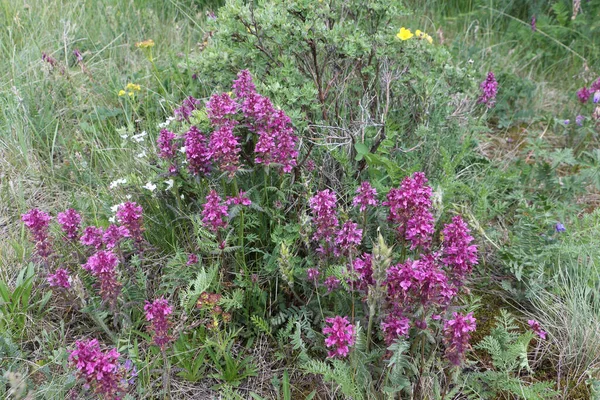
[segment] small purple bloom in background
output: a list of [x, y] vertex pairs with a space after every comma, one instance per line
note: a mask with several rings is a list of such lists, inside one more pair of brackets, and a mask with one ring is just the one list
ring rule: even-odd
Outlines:
[[180, 107], [176, 108], [174, 111], [174, 115], [177, 121], [181, 121], [185, 120], [185, 121], [189, 122], [189, 119], [192, 115], [192, 111], [199, 109], [202, 105], [201, 100], [197, 99], [192, 96], [189, 96], [185, 99], [184, 99]]
[[102, 228], [93, 226], [89, 226], [85, 228], [83, 233], [80, 239], [81, 244], [88, 246], [92, 246], [96, 248], [96, 249], [100, 249], [103, 243], [103, 236], [104, 232]]
[[558, 222], [555, 227], [556, 232], [565, 232], [566, 230], [565, 226], [562, 223]]
[[309, 268], [307, 271], [307, 273], [308, 279], [312, 280], [316, 280], [320, 274], [319, 270], [315, 268]]
[[111, 249], [117, 246], [122, 239], [126, 238], [131, 237], [129, 230], [124, 226], [119, 226], [112, 224], [106, 229], [103, 235], [103, 241], [107, 249]]
[[70, 240], [77, 240], [79, 236], [79, 231], [82, 217], [76, 210], [72, 209], [68, 209], [64, 212], [58, 213], [57, 220], [66, 236]]
[[473, 316], [473, 313], [469, 313], [465, 315], [454, 312], [453, 314], [453, 318], [444, 322], [444, 342], [446, 346], [446, 356], [453, 365], [460, 365], [464, 357], [464, 354], [469, 347], [470, 336], [469, 332], [475, 331], [476, 327], [476, 320]]
[[353, 200], [353, 206], [360, 206], [360, 212], [364, 212], [367, 208], [367, 206], [378, 206], [377, 195], [376, 189], [371, 186], [370, 182], [364, 180], [356, 191], [357, 195]]
[[186, 265], [188, 266], [192, 265], [197, 264], [199, 260], [198, 261], [198, 256], [195, 254], [192, 253], [188, 255], [188, 259]]
[[81, 52], [77, 49], [74, 49], [73, 52], [78, 62], [82, 62], [83, 60], [83, 56]]
[[52, 67], [54, 67], [59, 63], [54, 58], [46, 53], [43, 52], [42, 55], [42, 60], [47, 63]]
[[577, 125], [580, 126], [584, 125], [583, 124], [584, 119], [585, 121], [585, 117], [581, 115], [577, 115], [575, 120]]
[[569, 125], [570, 124], [570, 120], [568, 119], [566, 119], [562, 122], [566, 125]]
[[594, 95], [593, 99], [593, 103], [599, 103], [600, 101], [600, 90], [599, 90], [595, 92]]
[[600, 78], [599, 78], [591, 85], [590, 90], [592, 92], [596, 92], [600, 91]]
[[401, 315], [401, 313], [396, 310], [396, 312], [393, 312], [387, 315], [381, 323], [381, 328], [385, 335], [384, 339], [385, 339], [386, 344], [390, 345], [399, 337], [408, 335], [410, 327], [410, 320], [407, 318]]
[[581, 103], [586, 103], [588, 100], [591, 94], [587, 87], [584, 86], [584, 87], [580, 89], [577, 93], [578, 98]]
[[339, 287], [340, 281], [338, 278], [332, 275], [327, 278], [326, 278], [324, 283], [327, 288], [328, 292], [328, 293]]
[[313, 223], [316, 227], [316, 230], [313, 235], [313, 239], [317, 241], [323, 240], [328, 243], [333, 242], [333, 237], [335, 234], [339, 223], [336, 210], [337, 204], [337, 198], [335, 193], [328, 189], [316, 193], [313, 197], [309, 199], [309, 203], [313, 216]]
[[138, 372], [136, 367], [130, 359], [128, 359], [124, 362], [123, 366], [125, 374], [127, 378], [127, 384], [130, 385], [134, 385], [136, 379], [138, 375]]
[[116, 213], [116, 217], [119, 223], [128, 229], [130, 236], [138, 243], [143, 241], [142, 235], [143, 231], [142, 223], [143, 225], [143, 208], [135, 202], [126, 202], [119, 207]]
[[56, 270], [54, 274], [48, 276], [47, 280], [51, 287], [58, 287], [67, 289], [71, 287], [71, 278], [68, 273], [66, 269], [61, 268]]
[[118, 272], [116, 268], [119, 263], [118, 257], [111, 251], [102, 250], [89, 257], [86, 263], [82, 265], [82, 268], [90, 272], [93, 276], [97, 278], [100, 284], [100, 295], [105, 302], [111, 305], [116, 304], [117, 298], [120, 292], [121, 284], [117, 279]]
[[312, 172], [316, 167], [314, 160], [310, 159], [306, 161], [304, 165], [306, 169], [308, 172]]
[[45, 258], [49, 256], [52, 252], [49, 235], [49, 223], [52, 218], [50, 215], [36, 208], [35, 208], [24, 214], [22, 214], [22, 220], [23, 222], [30, 232], [34, 243], [35, 243], [37, 253], [40, 257]]
[[539, 322], [535, 320], [527, 320], [528, 324], [533, 331], [533, 332], [537, 334], [540, 338], [545, 340], [546, 338], [547, 333], [541, 329]]
[[169, 319], [169, 315], [172, 314], [173, 309], [169, 305], [167, 300], [163, 298], [159, 298], [152, 302], [146, 301], [144, 308], [146, 315], [146, 320], [151, 322], [149, 329], [153, 334], [153, 342], [162, 349], [173, 339], [168, 333], [171, 323]]
[[349, 354], [349, 347], [355, 344], [355, 337], [354, 339], [355, 331], [354, 326], [349, 322], [347, 317], [337, 316], [333, 318], [326, 318], [326, 323], [328, 326], [324, 327], [323, 334], [326, 335], [325, 343], [328, 348], [332, 347], [334, 348], [327, 353], [329, 358], [339, 357], [344, 358]]
[[488, 108], [494, 107], [496, 97], [498, 90], [498, 83], [493, 72], [489, 72], [485, 80], [480, 84], [480, 88], [482, 93], [477, 103], [486, 104]]
[[234, 197], [229, 196], [225, 203], [228, 205], [237, 205], [250, 206], [252, 203], [250, 199], [246, 196], [246, 192], [242, 191], [240, 191], [238, 195]]
[[222, 200], [215, 190], [213, 188], [206, 197], [206, 202], [203, 206], [202, 215], [202, 221], [203, 225], [212, 231], [217, 232], [219, 228], [227, 226], [226, 218], [228, 217], [227, 206], [223, 204]]
[[162, 129], [157, 140], [157, 145], [159, 149], [159, 157], [165, 159], [169, 159], [174, 157], [176, 153], [176, 145], [175, 141], [176, 135], [172, 132], [166, 129]]
[[358, 224], [351, 221], [346, 221], [336, 235], [335, 243], [340, 249], [344, 250], [349, 251], [357, 246], [361, 244], [363, 230], [358, 228]]
[[536, 15], [532, 16], [531, 23], [531, 28], [534, 33], [537, 29], [536, 24], [536, 16], [534, 16]]

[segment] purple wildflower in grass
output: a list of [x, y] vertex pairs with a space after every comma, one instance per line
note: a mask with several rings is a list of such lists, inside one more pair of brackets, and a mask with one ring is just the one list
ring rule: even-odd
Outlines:
[[86, 263], [82, 267], [98, 279], [100, 287], [100, 295], [104, 301], [112, 306], [116, 304], [117, 298], [120, 292], [121, 285], [117, 278], [117, 270], [116, 268], [119, 263], [119, 258], [111, 251], [101, 250], [89, 257]]
[[422, 172], [416, 172], [410, 177], [406, 177], [402, 182], [400, 188], [392, 188], [387, 195], [387, 200], [382, 205], [389, 207], [389, 213], [388, 220], [397, 225], [397, 230], [400, 235], [411, 244], [411, 249], [421, 246], [425, 249], [429, 248], [434, 230], [434, 218], [430, 211], [432, 204], [431, 199], [432, 191], [425, 176]]
[[253, 82], [250, 72], [247, 70], [242, 70], [237, 74], [237, 79], [233, 82], [232, 89], [236, 96], [245, 99], [251, 95], [256, 93], [256, 88]]
[[209, 143], [210, 155], [211, 160], [223, 170], [229, 172], [230, 176], [233, 176], [238, 169], [240, 164], [239, 155], [241, 149], [238, 137], [234, 133], [234, 121], [226, 121], [220, 125], [217, 129], [212, 132]]
[[146, 301], [144, 308], [146, 320], [150, 322], [149, 330], [153, 333], [153, 342], [162, 349], [173, 339], [169, 334], [169, 331], [171, 324], [169, 316], [172, 314], [173, 309], [169, 305], [167, 300], [163, 298], [159, 298], [152, 302]]
[[55, 59], [50, 55], [44, 52], [42, 54], [42, 60], [48, 64], [52, 67], [56, 67], [58, 64], [57, 60]]
[[203, 206], [202, 215], [202, 221], [203, 225], [213, 232], [217, 232], [219, 228], [223, 228], [227, 226], [227, 222], [226, 218], [228, 217], [227, 205], [224, 204], [221, 198], [213, 188], [206, 197], [206, 202]]
[[208, 140], [197, 127], [192, 126], [185, 135], [185, 146], [186, 158], [188, 162], [189, 171], [194, 175], [203, 174], [207, 174], [211, 168], [211, 159], [210, 157], [211, 153], [208, 147]]
[[324, 282], [328, 292], [329, 293], [338, 288], [340, 284], [340, 280], [335, 276], [331, 276], [327, 277]]
[[308, 159], [304, 164], [305, 167], [308, 172], [311, 172], [315, 170], [316, 166], [316, 164], [314, 160], [310, 159]]
[[344, 223], [341, 229], [337, 231], [335, 242], [336, 246], [336, 251], [340, 250], [344, 251], [348, 253], [353, 249], [360, 245], [362, 238], [363, 230], [358, 228], [358, 224], [353, 222], [349, 220]]
[[81, 63], [83, 60], [83, 56], [81, 52], [77, 49], [74, 49], [73, 51], [73, 55], [75, 56], [78, 63]]
[[527, 321], [529, 326], [535, 334], [537, 334], [541, 339], [545, 340], [546, 338], [547, 332], [546, 332], [542, 330], [538, 321], [532, 319]]
[[577, 115], [575, 120], [577, 125], [580, 126], [584, 125], [583, 124], [583, 120], [584, 122], [585, 118], [583, 115]]
[[187, 266], [198, 264], [199, 260], [197, 255], [192, 253], [191, 252], [188, 256], [188, 259], [186, 263]]
[[138, 371], [136, 367], [133, 363], [131, 359], [127, 359], [123, 364], [124, 373], [125, 377], [123, 383], [127, 383], [128, 385], [133, 386], [135, 383], [136, 379], [138, 375]]
[[566, 230], [566, 228], [562, 223], [558, 222], [555, 226], [555, 228], [556, 232], [560, 233], [561, 232], [565, 232]]
[[219, 126], [227, 122], [232, 122], [228, 117], [236, 114], [240, 106], [226, 93], [222, 93], [220, 94], [214, 94], [206, 104], [206, 109], [208, 117], [213, 125]]
[[600, 89], [594, 92], [593, 103], [597, 104], [598, 103], [600, 102]]
[[22, 215], [22, 220], [24, 224], [28, 229], [32, 237], [32, 241], [35, 243], [37, 256], [38, 255], [43, 258], [49, 257], [52, 252], [49, 235], [49, 223], [52, 218], [50, 215], [36, 208], [35, 208]]
[[326, 335], [325, 344], [327, 347], [333, 349], [328, 351], [328, 358], [344, 358], [348, 356], [350, 347], [354, 345], [355, 341], [355, 327], [349, 322], [347, 317], [337, 316], [333, 318], [326, 318], [326, 325], [323, 329], [323, 334]]
[[533, 15], [531, 21], [531, 28], [534, 33], [537, 29], [536, 22], [536, 17], [537, 16]]
[[57, 220], [61, 227], [62, 231], [66, 234], [66, 238], [72, 241], [76, 241], [79, 237], [79, 231], [82, 218], [80, 214], [76, 210], [72, 209], [68, 209], [65, 211], [57, 214]]
[[460, 365], [464, 358], [464, 354], [469, 347], [470, 333], [476, 330], [476, 320], [473, 316], [473, 313], [469, 313], [465, 315], [454, 312], [453, 314], [453, 318], [444, 322], [444, 342], [446, 346], [446, 356], [452, 364], [457, 366]]
[[103, 351], [99, 343], [95, 338], [91, 340], [86, 340], [76, 341], [75, 345], [75, 349], [71, 351], [68, 359], [70, 364], [78, 370], [78, 377], [86, 382], [87, 386], [92, 388], [93, 391], [102, 398], [108, 400], [119, 400], [125, 395], [126, 389], [123, 384], [123, 370], [120, 366], [118, 359], [120, 355], [118, 351], [113, 348], [109, 350]]
[[71, 287], [71, 278], [67, 270], [63, 268], [60, 268], [55, 271], [55, 273], [48, 276], [47, 280], [50, 286], [53, 287], [63, 288], [67, 289]]
[[392, 312], [387, 315], [381, 322], [381, 329], [383, 332], [385, 341], [388, 346], [392, 344], [397, 338], [408, 335], [410, 327], [410, 320], [402, 315], [398, 312]]
[[588, 100], [591, 94], [590, 90], [586, 87], [585, 86], [581, 88], [577, 93], [578, 98], [581, 103], [586, 103]]
[[354, 259], [351, 268], [353, 268], [356, 275], [356, 279], [355, 284], [357, 289], [366, 290], [368, 286], [374, 284], [373, 276], [372, 259], [372, 255], [367, 253], [363, 253], [363, 255]]
[[353, 206], [360, 206], [360, 212], [364, 212], [367, 208], [367, 206], [378, 206], [377, 193], [376, 189], [372, 187], [368, 181], [363, 181], [359, 187], [356, 191], [357, 195], [353, 198]]
[[246, 192], [242, 191], [240, 191], [237, 196], [233, 197], [228, 197], [225, 203], [228, 205], [235, 205], [250, 206], [252, 203], [250, 199], [246, 196]]
[[493, 72], [489, 72], [485, 80], [480, 84], [480, 88], [482, 92], [481, 96], [479, 98], [478, 103], [482, 104], [486, 104], [489, 109], [494, 106], [497, 93], [498, 89], [498, 83], [496, 80]]
[[142, 232], [143, 234], [143, 208], [135, 202], [126, 202], [119, 207], [116, 213], [117, 221], [126, 228], [128, 229], [131, 238], [137, 243], [143, 242]]
[[467, 273], [471, 272], [473, 266], [477, 264], [477, 246], [470, 244], [474, 239], [470, 234], [470, 230], [467, 225], [463, 220], [461, 216], [454, 216], [451, 223], [445, 226], [443, 230], [443, 240], [442, 261], [445, 266], [449, 267], [452, 272], [457, 278], [457, 283], [461, 282]]
[[308, 268], [307, 271], [307, 275], [308, 279], [312, 281], [316, 281], [318, 278], [320, 274], [319, 270], [315, 268]]
[[569, 125], [570, 124], [570, 120], [568, 119], [566, 119], [563, 121], [564, 125]]
[[590, 92], [600, 92], [600, 76], [590, 87]]
[[103, 241], [107, 249], [111, 249], [115, 247], [119, 244], [121, 240], [131, 237], [129, 229], [124, 226], [118, 226], [112, 223], [106, 230], [103, 235]]
[[177, 149], [175, 141], [176, 135], [172, 132], [166, 129], [162, 129], [157, 140], [157, 145], [159, 149], [159, 157], [166, 159], [172, 159], [176, 154]]
[[103, 238], [104, 232], [102, 228], [93, 226], [89, 226], [84, 229], [83, 233], [80, 238], [80, 243], [87, 246], [91, 246], [97, 249], [101, 249], [103, 242]]
[[337, 201], [336, 194], [328, 189], [317, 192], [313, 197], [309, 199], [309, 203], [313, 216], [313, 223], [316, 228], [312, 238], [317, 241], [324, 241], [329, 244], [333, 243], [333, 236], [335, 235], [339, 222], [337, 216]]
[[174, 115], [177, 121], [185, 121], [189, 122], [191, 116], [193, 111], [201, 108], [202, 104], [201, 100], [197, 99], [192, 96], [189, 96], [185, 99], [184, 99], [180, 107], [176, 108], [174, 111]]

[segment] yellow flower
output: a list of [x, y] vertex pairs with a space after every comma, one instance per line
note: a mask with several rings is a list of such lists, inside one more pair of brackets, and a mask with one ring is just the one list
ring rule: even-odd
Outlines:
[[415, 32], [415, 35], [420, 38], [421, 37], [423, 36], [423, 32], [417, 29]]
[[134, 97], [134, 92], [129, 92], [127, 93], [130, 97]]
[[127, 93], [123, 90], [121, 90], [118, 92], [118, 96], [120, 97], [125, 95]]
[[140, 42], [138, 42], [134, 45], [139, 48], [149, 48], [154, 47], [155, 44], [153, 40], [152, 39], [148, 39]]
[[403, 40], [407, 40], [413, 37], [414, 35], [410, 30], [403, 27], [401, 27], [401, 28], [397, 35], [396, 35], [399, 39]]
[[430, 35], [426, 34], [425, 35], [425, 39], [431, 44], [433, 43], [433, 39]]
[[138, 84], [128, 83], [126, 87], [126, 90], [131, 91], [140, 91], [141, 89], [140, 85]]

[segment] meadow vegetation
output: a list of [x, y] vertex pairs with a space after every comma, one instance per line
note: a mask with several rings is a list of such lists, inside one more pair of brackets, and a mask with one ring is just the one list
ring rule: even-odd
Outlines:
[[71, 0], [23, 1], [0, 0], [0, 285], [0, 395], [12, 399], [593, 399], [600, 398], [599, 214], [600, 188], [600, 3], [592, 0], [389, 1], [383, 0], [166, 0]]

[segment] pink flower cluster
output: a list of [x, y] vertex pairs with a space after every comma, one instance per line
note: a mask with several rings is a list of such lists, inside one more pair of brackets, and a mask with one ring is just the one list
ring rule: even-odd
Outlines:
[[162, 297], [151, 302], [147, 301], [144, 307], [144, 310], [146, 314], [146, 320], [151, 323], [149, 329], [153, 334], [153, 342], [162, 349], [173, 339], [169, 334], [169, 331], [171, 324], [169, 317], [172, 313], [173, 309], [169, 305], [167, 300]]
[[581, 88], [577, 93], [578, 98], [581, 103], [586, 103], [591, 95], [591, 91], [586, 87], [585, 86]]
[[376, 189], [372, 187], [368, 181], [363, 181], [359, 187], [356, 191], [357, 194], [353, 200], [353, 206], [360, 206], [360, 212], [364, 212], [368, 206], [378, 206], [377, 193]]
[[228, 198], [225, 203], [228, 205], [235, 205], [250, 206], [252, 203], [250, 199], [246, 196], [246, 192], [242, 191], [240, 191], [237, 196], [233, 197], [228, 197]]
[[102, 240], [106, 247], [106, 249], [112, 249], [118, 246], [123, 239], [131, 237], [130, 231], [127, 227], [123, 226], [118, 226], [112, 223], [104, 232], [102, 236]]
[[367, 290], [369, 285], [374, 285], [373, 275], [372, 260], [372, 254], [364, 253], [363, 255], [355, 259], [354, 260], [352, 266], [356, 275], [356, 279], [354, 282], [355, 288], [362, 290]]
[[63, 268], [60, 268], [55, 271], [55, 273], [48, 276], [47, 280], [50, 286], [53, 287], [63, 288], [67, 289], [71, 287], [71, 278], [67, 270]]
[[548, 333], [541, 329], [541, 327], [538, 321], [534, 320], [529, 320], [527, 321], [529, 326], [535, 334], [537, 334], [541, 339], [545, 340]]
[[198, 109], [202, 106], [202, 102], [198, 99], [197, 99], [189, 95], [182, 103], [180, 107], [176, 108], [174, 111], [175, 118], [179, 121], [186, 120], [188, 123], [193, 111]]
[[464, 357], [464, 354], [469, 347], [470, 333], [476, 330], [476, 320], [471, 312], [465, 315], [454, 312], [453, 314], [453, 318], [444, 322], [444, 342], [446, 346], [446, 355], [450, 362], [455, 365], [460, 365]]
[[119, 354], [117, 350], [113, 348], [104, 352], [96, 339], [78, 341], [75, 344], [75, 349], [70, 352], [69, 361], [78, 371], [79, 377], [85, 380], [87, 386], [91, 387], [95, 393], [108, 400], [120, 400], [126, 391], [124, 384], [125, 381], [123, 371], [118, 362]]
[[159, 157], [166, 159], [172, 159], [176, 154], [177, 147], [175, 142], [176, 136], [174, 133], [166, 129], [162, 129], [157, 140], [157, 145], [159, 149]]
[[208, 143], [207, 139], [201, 131], [196, 126], [191, 126], [185, 135], [185, 147], [186, 157], [188, 164], [189, 171], [194, 175], [203, 174], [207, 174], [211, 169], [210, 151], [208, 147]]
[[121, 285], [117, 278], [118, 273], [116, 268], [119, 263], [119, 259], [113, 252], [105, 250], [101, 250], [89, 257], [86, 263], [82, 265], [82, 268], [90, 272], [95, 277], [98, 279], [100, 287], [100, 294], [103, 300], [112, 306], [115, 305], [120, 291]]
[[96, 249], [100, 249], [103, 244], [103, 238], [104, 232], [102, 228], [93, 226], [87, 226], [84, 230], [82, 235], [80, 241], [83, 245], [95, 247]]
[[471, 244], [473, 238], [467, 225], [463, 220], [461, 216], [454, 216], [451, 223], [446, 225], [443, 230], [443, 255], [442, 261], [445, 266], [449, 267], [452, 272], [456, 277], [459, 283], [466, 274], [471, 272], [473, 265], [477, 265], [477, 247]]
[[333, 349], [328, 352], [328, 357], [331, 358], [337, 357], [344, 358], [349, 354], [349, 347], [353, 346], [355, 342], [355, 327], [349, 322], [347, 317], [337, 316], [333, 318], [326, 318], [326, 324], [328, 325], [323, 328], [323, 334], [327, 336], [325, 340], [326, 347]]
[[402, 315], [401, 313], [396, 311], [397, 312], [391, 312], [382, 320], [381, 324], [381, 328], [384, 334], [385, 342], [389, 345], [392, 343], [399, 337], [408, 335], [410, 327], [410, 320]]
[[82, 218], [80, 214], [76, 210], [72, 209], [68, 209], [65, 211], [57, 214], [57, 220], [66, 236], [68, 240], [74, 241], [78, 240], [79, 236], [79, 232]]
[[337, 216], [337, 201], [336, 194], [328, 189], [319, 192], [308, 201], [313, 214], [313, 222], [316, 227], [316, 230], [313, 235], [313, 239], [317, 241], [323, 241], [327, 244], [332, 244], [334, 235], [336, 232], [339, 222]]
[[223, 202], [221, 198], [213, 188], [206, 197], [206, 202], [203, 206], [202, 215], [202, 221], [205, 226], [213, 232], [217, 232], [219, 228], [223, 228], [227, 226], [228, 208]]
[[344, 223], [341, 229], [338, 230], [335, 241], [336, 247], [336, 253], [340, 254], [341, 252], [348, 253], [355, 249], [358, 245], [359, 246], [362, 240], [362, 234], [363, 230], [358, 228], [358, 224], [355, 223], [349, 220]]
[[116, 215], [117, 221], [121, 224], [128, 230], [130, 237], [134, 239], [139, 245], [143, 240], [142, 234], [143, 232], [143, 216], [142, 218], [143, 208], [134, 202], [126, 202], [117, 209]]
[[36, 247], [36, 254], [43, 258], [47, 258], [52, 252], [49, 236], [49, 224], [52, 217], [48, 214], [36, 208], [35, 208], [24, 214], [22, 214], [22, 221], [29, 230]]
[[425, 176], [422, 172], [415, 172], [412, 177], [405, 178], [402, 182], [400, 188], [394, 188], [390, 190], [387, 196], [387, 200], [382, 204], [389, 207], [389, 213], [388, 220], [398, 225], [397, 229], [399, 233], [406, 240], [411, 243], [411, 250], [421, 246], [424, 250], [429, 248], [434, 230], [434, 219], [430, 209], [432, 205], [431, 199], [432, 191]]
[[478, 103], [482, 104], [486, 104], [488, 108], [493, 107], [495, 103], [496, 96], [498, 91], [498, 83], [496, 80], [493, 72], [489, 72], [485, 80], [480, 84], [480, 88], [482, 92], [481, 96], [479, 98]]
[[224, 120], [212, 133], [209, 142], [210, 156], [211, 160], [223, 170], [228, 172], [232, 177], [239, 168], [240, 160], [239, 154], [241, 149], [238, 137], [234, 133], [235, 121], [229, 120]]

